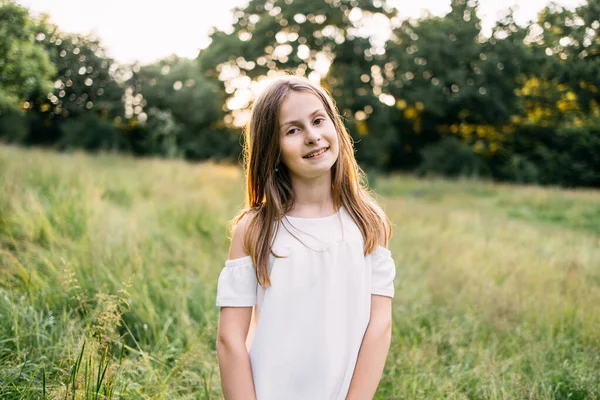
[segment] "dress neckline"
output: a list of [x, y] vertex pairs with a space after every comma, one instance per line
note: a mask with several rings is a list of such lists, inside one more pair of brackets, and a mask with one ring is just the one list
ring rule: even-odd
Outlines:
[[339, 208], [337, 212], [328, 216], [320, 217], [296, 217], [290, 216], [286, 214], [284, 216], [285, 219], [296, 221], [309, 221], [314, 222], [319, 221], [323, 221], [337, 217], [341, 212], [342, 207]]

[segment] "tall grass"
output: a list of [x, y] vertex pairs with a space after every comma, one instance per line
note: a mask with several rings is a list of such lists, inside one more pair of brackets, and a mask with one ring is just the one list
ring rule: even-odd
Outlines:
[[[0, 146], [0, 398], [103, 399], [114, 398], [221, 399], [215, 344], [218, 310], [214, 305], [216, 280], [226, 258], [228, 243], [226, 225], [243, 203], [241, 169], [228, 166], [112, 156], [65, 155]], [[600, 389], [600, 192], [501, 185], [470, 181], [417, 180], [408, 176], [380, 177], [375, 188], [395, 227], [391, 248], [398, 268], [392, 346], [376, 399], [597, 399]]]

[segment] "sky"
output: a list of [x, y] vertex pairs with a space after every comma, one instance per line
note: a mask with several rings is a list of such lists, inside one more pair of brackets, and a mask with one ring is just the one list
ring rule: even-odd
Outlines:
[[[145, 64], [173, 54], [183, 57], [195, 58], [199, 50], [209, 44], [208, 33], [213, 26], [225, 30], [232, 22], [231, 8], [248, 5], [248, 0], [101, 0], [17, 0], [18, 3], [30, 9], [34, 14], [45, 13], [50, 14], [50, 21], [55, 24], [64, 32], [92, 34], [98, 37], [109, 56], [122, 63], [132, 63], [136, 61]], [[528, 21], [536, 19], [536, 15], [550, 1], [546, 0], [480, 0], [479, 14], [483, 21], [484, 29], [492, 25], [501, 11], [512, 5], [518, 6], [516, 14], [517, 23], [524, 24]], [[443, 15], [449, 11], [450, 0], [387, 0], [388, 5], [397, 7], [400, 17], [420, 17], [426, 9], [433, 15]], [[585, 0], [554, 0], [560, 5], [571, 8], [585, 3]]]

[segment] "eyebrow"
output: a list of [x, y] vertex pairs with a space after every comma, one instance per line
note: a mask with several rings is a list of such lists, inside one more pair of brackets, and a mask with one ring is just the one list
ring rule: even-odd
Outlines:
[[[291, 124], [300, 123], [300, 121], [298, 120], [291, 120], [281, 124], [280, 129], [281, 129], [286, 126]], [[315, 115], [321, 112], [322, 112], [326, 111], [322, 108], [320, 108], [310, 113], [309, 116], [310, 117], [312, 118]]]

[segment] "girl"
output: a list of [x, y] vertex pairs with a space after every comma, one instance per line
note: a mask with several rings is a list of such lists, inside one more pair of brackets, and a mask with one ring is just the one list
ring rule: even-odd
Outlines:
[[235, 225], [228, 258], [218, 280], [216, 305], [220, 307], [217, 348], [224, 399], [299, 400], [372, 399], [382, 374], [391, 339], [391, 300], [394, 294], [395, 265], [387, 246], [391, 233], [390, 221], [369, 195], [362, 182], [363, 173], [356, 162], [351, 139], [329, 94], [306, 79], [291, 76], [277, 79], [261, 93], [254, 104], [244, 143], [247, 184], [246, 207], [234, 221]]

